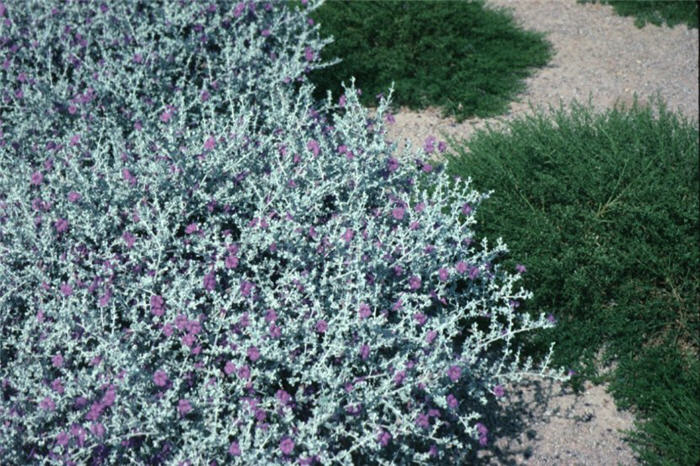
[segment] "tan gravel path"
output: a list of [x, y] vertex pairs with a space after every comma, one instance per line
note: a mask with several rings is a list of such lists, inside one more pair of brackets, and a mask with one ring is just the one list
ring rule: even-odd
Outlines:
[[[418, 112], [402, 109], [395, 113], [395, 123], [387, 126], [387, 138], [401, 143], [408, 138], [414, 147], [421, 147], [430, 135], [443, 140], [442, 133], [466, 139], [489, 122], [494, 128], [516, 116], [531, 113], [530, 105], [540, 109], [567, 104], [573, 99], [586, 103], [589, 97], [596, 110], [603, 110], [617, 103], [630, 105], [635, 92], [643, 104], [657, 91], [671, 110], [677, 110], [697, 122], [698, 116], [698, 30], [681, 25], [672, 28], [648, 25], [641, 29], [634, 26], [634, 18], [617, 16], [609, 5], [579, 4], [572, 0], [487, 0], [488, 6], [511, 8], [517, 22], [524, 28], [545, 32], [556, 53], [549, 66], [538, 70], [526, 81], [527, 89], [503, 116], [486, 119], [470, 119], [458, 124], [453, 118], [441, 119], [439, 109], [431, 108]], [[512, 410], [511, 425], [503, 425], [501, 435], [490, 447], [479, 452], [480, 464], [572, 465], [634, 465], [638, 463], [620, 431], [633, 429], [635, 419], [633, 413], [618, 411], [605, 385], [595, 386], [589, 383], [583, 393], [578, 396], [556, 384], [548, 383], [514, 387], [505, 405]]]

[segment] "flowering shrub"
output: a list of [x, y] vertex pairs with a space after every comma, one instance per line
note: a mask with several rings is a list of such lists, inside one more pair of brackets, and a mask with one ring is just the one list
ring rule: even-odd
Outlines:
[[[529, 293], [515, 287], [522, 271], [503, 271], [496, 261], [507, 249], [500, 241], [493, 249], [473, 238], [474, 211], [486, 196], [469, 189], [469, 179], [447, 193], [448, 175], [420, 161], [416, 164], [393, 160], [381, 126], [389, 101], [382, 99], [375, 119], [367, 115], [352, 84], [338, 102], [314, 102], [304, 75], [316, 67], [322, 42], [306, 16], [318, 3], [295, 9], [281, 3], [118, 2], [93, 8], [85, 2], [41, 2], [0, 4], [2, 26], [0, 154], [0, 286], [1, 352], [0, 457], [11, 464], [93, 464], [129, 462], [156, 464], [359, 463], [434, 462], [466, 454], [469, 445], [488, 442], [488, 426], [480, 422], [487, 399], [503, 395], [503, 384], [529, 373], [558, 377], [557, 373], [521, 360], [509, 341], [516, 332], [553, 326], [543, 315], [537, 322], [513, 310]], [[431, 176], [436, 190], [431, 195], [416, 188], [417, 176]]]

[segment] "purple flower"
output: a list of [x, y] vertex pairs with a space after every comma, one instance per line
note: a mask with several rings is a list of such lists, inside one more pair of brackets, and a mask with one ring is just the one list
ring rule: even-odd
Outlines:
[[81, 199], [81, 195], [78, 193], [74, 191], [70, 191], [68, 194], [68, 200], [71, 202], [76, 202]]
[[467, 265], [465, 262], [461, 261], [459, 261], [456, 265], [456, 270], [461, 274], [465, 273], [467, 270]]
[[452, 394], [448, 394], [446, 398], [447, 400], [448, 406], [452, 409], [456, 409], [458, 406], [458, 400]]
[[415, 275], [409, 278], [409, 285], [411, 290], [416, 290], [420, 288], [421, 286], [421, 278]]
[[273, 323], [274, 324], [270, 324], [268, 331], [269, 333], [272, 338], [276, 338], [280, 337], [281, 333], [281, 331], [280, 327], [276, 325]]
[[151, 312], [157, 316], [162, 316], [164, 312], [163, 306], [164, 302], [162, 296], [158, 295], [153, 295], [150, 299]]
[[135, 237], [131, 234], [132, 233], [126, 232], [122, 235], [122, 239], [126, 242], [127, 248], [132, 248], [135, 242]]
[[488, 442], [488, 436], [487, 438], [488, 430], [482, 423], [478, 423], [477, 422], [476, 427], [479, 433], [479, 442], [481, 446], [486, 446]]
[[286, 406], [291, 399], [291, 397], [288, 392], [284, 391], [286, 390], [278, 389], [275, 396], [282, 406]]
[[64, 283], [60, 286], [60, 290], [62, 294], [66, 297], [67, 297], [71, 295], [73, 291], [71, 286], [69, 284], [65, 283]]
[[241, 2], [237, 4], [234, 10], [233, 15], [235, 17], [240, 17], [242, 13], [245, 8], [245, 4], [242, 2]]
[[272, 322], [276, 321], [277, 317], [277, 316], [276, 312], [272, 309], [268, 309], [266, 313], [265, 318], [266, 322]]
[[185, 326], [188, 332], [194, 335], [198, 334], [201, 330], [201, 324], [196, 320], [191, 320], [187, 322]]
[[253, 290], [254, 284], [250, 282], [243, 280], [241, 283], [240, 287], [240, 291], [242, 295], [246, 297], [250, 296], [251, 292], [252, 288]]
[[250, 369], [246, 364], [238, 369], [238, 374], [239, 378], [246, 380], [250, 377]]
[[425, 141], [424, 145], [423, 149], [424, 147], [425, 152], [429, 154], [433, 152], [434, 151], [434, 147], [435, 137], [433, 136], [429, 136]]
[[68, 444], [69, 440], [69, 436], [67, 432], [62, 431], [57, 435], [56, 440], [57, 444], [62, 446], [66, 446]]
[[230, 455], [235, 456], [239, 456], [241, 455], [241, 451], [238, 442], [231, 442], [230, 446], [228, 451]]
[[553, 315], [554, 314], [548, 314], [547, 319], [549, 322], [554, 323], [557, 321]]
[[187, 234], [191, 234], [197, 231], [198, 229], [198, 225], [195, 223], [191, 223], [186, 227], [185, 232]]
[[496, 385], [493, 390], [493, 392], [496, 397], [500, 397], [504, 395], [504, 387], [500, 385]]
[[347, 100], [345, 95], [341, 95], [339, 98], [338, 104], [340, 108], [343, 108], [346, 104]]
[[325, 333], [328, 327], [328, 325], [326, 321], [324, 320], [319, 320], [316, 325], [316, 330], [320, 333]]
[[163, 327], [162, 330], [163, 334], [169, 337], [173, 334], [173, 329], [171, 324], [170, 323], [166, 323]]
[[419, 413], [416, 420], [416, 425], [419, 425], [418, 426], [426, 429], [430, 427], [430, 425], [429, 416], [423, 413]]
[[166, 110], [161, 114], [160, 118], [162, 122], [167, 123], [171, 117], [172, 115], [172, 111], [168, 111]]
[[294, 447], [294, 443], [292, 439], [288, 437], [284, 437], [281, 441], [279, 447], [283, 454], [288, 455], [293, 451]]
[[466, 203], [464, 204], [463, 205], [461, 211], [464, 215], [469, 215], [472, 211], [472, 209], [470, 205]]
[[69, 225], [67, 220], [62, 218], [59, 218], [55, 223], [55, 227], [58, 233], [62, 233], [68, 230]]
[[320, 149], [320, 147], [317, 141], [313, 140], [309, 140], [307, 144], [307, 149], [313, 152], [314, 157], [318, 156]]
[[387, 113], [386, 118], [387, 123], [389, 124], [393, 124], [395, 122], [395, 118], [394, 117], [391, 113]]
[[108, 389], [105, 393], [102, 399], [101, 404], [106, 407], [107, 406], [111, 406], [114, 402], [116, 397], [116, 393], [114, 385], [110, 385]]
[[55, 405], [54, 401], [50, 398], [49, 397], [45, 397], [44, 399], [40, 401], [39, 406], [43, 409], [47, 410], [52, 411], [55, 409]]
[[479, 273], [479, 269], [476, 267], [471, 267], [470, 270], [469, 274], [469, 278], [472, 280], [476, 278], [477, 277]]
[[37, 186], [41, 184], [43, 180], [43, 176], [41, 172], [37, 171], [31, 174], [31, 184]]
[[78, 446], [82, 447], [84, 444], [86, 433], [85, 429], [80, 426], [81, 425], [76, 424], [72, 424], [71, 428], [70, 430], [72, 435], [76, 438], [77, 438], [77, 442]]
[[415, 320], [419, 323], [417, 324], [422, 326], [425, 322], [426, 322], [427, 318], [423, 313], [415, 313], [413, 316], [414, 320]]
[[122, 177], [133, 186], [134, 185], [135, 185], [137, 181], [135, 177], [132, 175], [128, 169], [122, 169]]
[[312, 48], [307, 46], [305, 49], [305, 57], [306, 61], [311, 62], [314, 58], [314, 52]]
[[105, 430], [104, 426], [100, 423], [93, 423], [90, 428], [91, 432], [97, 437], [101, 437], [105, 434]]
[[238, 325], [245, 328], [246, 327], [250, 324], [249, 316], [249, 312], [245, 312], [239, 317], [238, 321]]
[[248, 358], [253, 362], [257, 361], [260, 357], [260, 353], [258, 348], [254, 346], [250, 346], [247, 351]]
[[360, 349], [360, 353], [362, 360], [366, 360], [369, 357], [370, 349], [369, 345], [363, 344]]
[[447, 373], [452, 382], [457, 382], [461, 375], [461, 369], [458, 365], [454, 365], [449, 367]]
[[226, 257], [225, 262], [225, 266], [230, 269], [235, 268], [236, 268], [239, 262], [239, 258], [235, 256], [230, 254]]
[[403, 218], [404, 214], [404, 209], [400, 207], [392, 209], [392, 215], [394, 219], [400, 220]]
[[52, 363], [54, 367], [58, 368], [62, 367], [64, 360], [61, 354], [56, 354], [56, 355], [52, 357]]
[[211, 272], [207, 274], [206, 274], [203, 280], [203, 284], [204, 288], [208, 291], [212, 291], [215, 289], [216, 285], [215, 272]]
[[378, 442], [383, 446], [387, 446], [389, 443], [391, 439], [391, 434], [383, 430], [379, 433], [378, 438]]
[[431, 344], [434, 339], [436, 338], [437, 334], [438, 333], [434, 330], [431, 330], [427, 333], [426, 338], [426, 342], [429, 344]]
[[353, 230], [348, 228], [343, 235], [344, 242], [345, 241], [349, 243], [352, 239], [354, 234]]
[[521, 264], [517, 264], [516, 267], [517, 272], [521, 273], [525, 273], [527, 269], [526, 268], [525, 266]]
[[181, 337], [181, 340], [185, 346], [191, 347], [194, 345], [195, 341], [195, 336], [189, 333]]
[[161, 387], [166, 385], [168, 380], [168, 378], [166, 372], [162, 370], [158, 370], [154, 373], [153, 378], [153, 380], [156, 385]]
[[371, 313], [370, 307], [366, 304], [365, 303], [361, 303], [359, 307], [359, 313], [360, 319], [364, 319], [369, 317]]
[[424, 202], [420, 202], [414, 206], [414, 210], [418, 213], [422, 212], [425, 208], [425, 204]]
[[388, 159], [387, 166], [388, 170], [393, 173], [393, 172], [397, 170], [399, 166], [399, 164], [398, 160], [392, 157]]
[[446, 145], [445, 141], [440, 141], [438, 145], [438, 148], [439, 152], [444, 153], [446, 150]]
[[192, 410], [191, 406], [189, 401], [185, 399], [180, 399], [178, 402], [178, 411], [181, 416], [185, 415]]
[[231, 361], [227, 361], [224, 368], [224, 371], [226, 375], [229, 375], [235, 371], [235, 366]]
[[64, 390], [64, 388], [62, 384], [60, 379], [56, 378], [52, 383], [51, 386], [53, 390], [60, 394], [63, 394]]
[[398, 371], [394, 377], [394, 382], [396, 385], [400, 385], [405, 380], [406, 376], [406, 375], [405, 371]]
[[438, 273], [440, 281], [447, 281], [449, 274], [448, 270], [444, 268], [440, 268]]
[[215, 138], [212, 136], [211, 136], [205, 141], [204, 146], [204, 150], [209, 151], [213, 149], [215, 145]]

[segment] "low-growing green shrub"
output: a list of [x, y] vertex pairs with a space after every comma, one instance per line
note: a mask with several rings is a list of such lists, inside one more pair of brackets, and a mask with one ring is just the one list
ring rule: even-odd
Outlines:
[[[525, 311], [557, 314], [559, 321], [555, 329], [533, 336], [532, 342], [543, 350], [551, 337], [559, 344], [554, 364], [575, 367], [578, 374], [573, 380], [578, 387], [585, 378], [599, 380], [597, 356], [602, 355], [603, 366], [614, 361], [619, 365], [609, 379], [615, 399], [637, 408], [640, 419], [651, 419], [649, 437], [657, 442], [649, 456], [664, 457], [673, 464], [696, 464], [700, 414], [696, 400], [700, 394], [698, 365], [690, 362], [698, 358], [700, 323], [698, 308], [700, 259], [698, 214], [699, 210], [698, 123], [669, 112], [658, 98], [655, 106], [617, 107], [597, 114], [589, 107], [575, 104], [568, 112], [561, 108], [548, 117], [543, 113], [514, 120], [502, 130], [480, 132], [460, 148], [447, 153], [450, 174], [472, 178], [477, 189], [496, 191], [477, 215], [477, 232], [482, 235], [502, 235], [512, 255], [527, 265], [526, 287], [534, 291], [534, 298], [523, 305]], [[691, 426], [678, 426], [672, 412], [685, 412]], [[692, 447], [677, 450], [678, 444]], [[450, 137], [453, 148], [458, 143]]]
[[363, 93], [359, 100], [365, 105], [376, 106], [376, 95], [381, 94], [395, 81], [394, 105], [420, 109], [430, 105], [440, 106], [445, 115], [453, 115], [460, 121], [471, 116], [484, 117], [503, 113], [515, 96], [524, 89], [523, 79], [531, 74], [532, 68], [546, 65], [552, 54], [551, 45], [545, 41], [543, 34], [519, 29], [508, 10], [487, 8], [483, 1], [362, 1], [329, 1], [311, 15], [323, 37], [332, 36], [335, 41], [320, 52], [326, 60], [341, 59], [341, 63], [312, 72], [309, 77], [316, 87], [315, 97], [324, 98], [328, 89], [337, 94], [342, 91], [340, 82], [354, 76]]
[[676, 0], [674, 1], [662, 0], [577, 0], [578, 3], [594, 3], [598, 2], [611, 5], [618, 15], [635, 17], [635, 25], [640, 28], [644, 27], [648, 23], [658, 26], [665, 25], [673, 27], [679, 24], [685, 24], [690, 28], [698, 29], [699, 21], [699, 16], [698, 2], [694, 0]]
[[491, 426], [484, 423], [507, 384], [531, 374], [566, 379], [543, 364], [520, 358], [520, 348], [512, 343], [517, 333], [554, 326], [544, 315], [534, 318], [515, 307], [532, 295], [518, 285], [520, 271], [500, 265], [506, 246], [474, 235], [474, 216], [484, 196], [464, 182], [452, 187], [445, 172], [432, 171], [433, 194], [417, 188], [416, 177], [425, 166], [393, 159], [381, 123], [390, 101], [383, 99], [375, 120], [360, 106], [354, 86], [346, 87], [338, 103], [315, 101], [305, 75], [320, 65], [318, 52], [325, 43], [306, 17], [319, 3], [292, 9], [281, 3], [128, 1], [100, 4], [18, 0], [1, 4], [3, 65], [0, 74], [0, 388], [0, 456], [3, 464], [328, 464], [462, 463], [476, 446], [488, 443]]

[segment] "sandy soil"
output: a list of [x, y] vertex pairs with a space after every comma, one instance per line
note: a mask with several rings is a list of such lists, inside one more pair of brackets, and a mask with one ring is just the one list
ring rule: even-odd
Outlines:
[[[418, 112], [401, 109], [395, 113], [395, 123], [387, 126], [387, 139], [399, 142], [399, 147], [407, 139], [416, 147], [422, 147], [429, 135], [445, 141], [444, 133], [464, 140], [488, 124], [495, 128], [516, 116], [531, 113], [532, 108], [546, 110], [572, 101], [587, 102], [589, 97], [595, 109], [603, 110], [617, 103], [630, 105], [636, 92], [642, 103], [647, 102], [652, 94], [658, 91], [671, 110], [676, 110], [697, 121], [698, 117], [698, 31], [682, 25], [672, 28], [648, 25], [641, 29], [634, 27], [634, 18], [617, 16], [611, 7], [597, 4], [579, 4], [572, 0], [487, 0], [487, 6], [511, 8], [516, 21], [524, 28], [545, 32], [556, 52], [552, 62], [526, 80], [527, 89], [503, 116], [486, 119], [470, 119], [458, 124], [453, 118], [441, 119], [439, 109], [431, 108]], [[633, 413], [618, 410], [605, 385], [594, 386], [589, 383], [579, 396], [555, 383], [533, 381], [508, 391], [504, 405], [508, 413], [492, 444], [479, 452], [480, 464], [572, 465], [638, 465], [631, 448], [623, 441], [623, 430], [633, 429], [635, 420]]]

